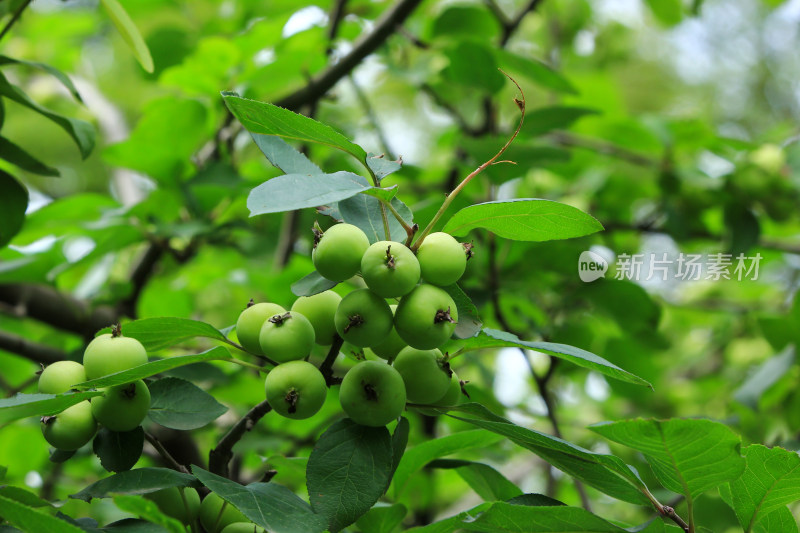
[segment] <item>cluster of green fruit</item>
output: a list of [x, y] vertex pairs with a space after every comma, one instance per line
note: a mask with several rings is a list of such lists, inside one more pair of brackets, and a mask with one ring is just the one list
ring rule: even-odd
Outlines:
[[[95, 436], [99, 423], [111, 431], [120, 432], [130, 431], [138, 427], [144, 419], [150, 407], [150, 393], [145, 383], [140, 380], [132, 383], [100, 389], [104, 394], [76, 404], [53, 416], [43, 417], [41, 421], [42, 432], [47, 442], [59, 450], [72, 451], [79, 449]], [[69, 391], [76, 384], [126, 370], [147, 363], [148, 357], [143, 345], [135, 339], [122, 336], [116, 325], [113, 333], [100, 335], [91, 341], [84, 352], [83, 364], [71, 361], [61, 361], [51, 364], [42, 371], [38, 383], [38, 392], [46, 394], [59, 394]]]
[[[407, 403], [438, 406], [454, 405], [461, 396], [461, 383], [449, 367], [448, 358], [439, 349], [453, 334], [458, 318], [456, 305], [449, 293], [442, 288], [455, 284], [464, 273], [470, 249], [445, 232], [427, 235], [415, 252], [400, 242], [380, 241], [370, 245], [367, 236], [356, 226], [340, 223], [318, 234], [312, 256], [316, 271], [326, 279], [337, 282], [345, 281], [359, 273], [367, 287], [353, 290], [343, 297], [329, 290], [312, 296], [298, 298], [289, 311], [274, 303], [252, 304], [242, 312], [237, 321], [237, 334], [243, 348], [280, 363], [266, 376], [266, 398], [275, 412], [290, 418], [301, 419], [313, 416], [322, 406], [326, 397], [326, 379], [317, 367], [305, 361], [315, 343], [326, 346], [342, 340], [360, 348], [367, 348], [391, 364], [363, 360], [349, 370], [342, 380], [339, 396], [342, 409], [356, 423], [371, 426], [383, 426], [400, 415]], [[400, 301], [390, 305], [387, 299]]]
[[250, 522], [244, 514], [213, 492], [208, 494], [201, 502], [198, 492], [192, 488], [185, 488], [172, 487], [145, 494], [144, 497], [154, 502], [164, 514], [177, 520], [186, 525], [192, 525], [199, 521], [205, 531], [209, 533], [263, 533], [263, 529]]

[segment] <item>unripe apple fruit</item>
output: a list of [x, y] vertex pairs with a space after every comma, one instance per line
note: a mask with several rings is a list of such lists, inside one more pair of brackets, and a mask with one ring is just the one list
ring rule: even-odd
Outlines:
[[347, 415], [358, 424], [375, 427], [383, 426], [400, 416], [405, 407], [406, 399], [405, 385], [401, 376], [392, 366], [378, 361], [362, 361], [349, 370], [342, 381], [339, 394], [340, 404]]
[[251, 304], [239, 315], [236, 326], [237, 335], [239, 342], [247, 351], [260, 355], [264, 355], [260, 345], [259, 338], [260, 332], [263, 325], [270, 317], [287, 312], [282, 306], [274, 303], [262, 303]]
[[248, 522], [247, 517], [235, 507], [228, 503], [215, 493], [211, 492], [201, 502], [198, 518], [204, 529], [209, 533], [220, 533], [224, 528], [233, 523], [240, 522]]
[[[377, 356], [387, 360], [391, 360], [395, 358], [400, 351], [407, 346], [407, 345], [399, 336], [394, 327], [393, 326], [390, 332], [383, 341], [378, 344], [372, 346], [371, 349]], [[393, 315], [396, 310], [397, 305], [389, 305]]]
[[344, 297], [337, 309], [334, 320], [337, 331], [344, 340], [360, 347], [368, 347], [379, 343], [385, 339], [391, 330], [392, 326], [392, 312], [385, 300], [368, 289], [358, 289], [351, 292]]
[[315, 268], [320, 275], [332, 281], [343, 281], [355, 275], [361, 265], [361, 259], [364, 253], [369, 246], [369, 240], [362, 230], [353, 225], [341, 223], [333, 226], [324, 232], [321, 238], [314, 248], [312, 256]]
[[296, 311], [305, 316], [313, 326], [315, 333], [315, 342], [320, 345], [327, 346], [332, 344], [336, 331], [334, 321], [334, 317], [339, 304], [342, 299], [338, 294], [330, 290], [329, 290], [308, 297], [302, 296], [296, 299], [291, 308], [292, 311]]
[[73, 385], [86, 381], [86, 376], [84, 368], [82, 364], [72, 361], [58, 361], [47, 366], [42, 372], [39, 378], [38, 385], [38, 392], [45, 394], [58, 394], [70, 391]]
[[466, 269], [467, 257], [464, 246], [449, 234], [442, 232], [435, 232], [427, 236], [417, 250], [417, 258], [419, 262], [422, 277], [425, 282], [440, 286], [447, 286], [456, 283], [461, 277]]
[[400, 242], [378, 241], [370, 246], [363, 255], [361, 262], [361, 268], [362, 276], [369, 289], [383, 298], [391, 298], [403, 296], [412, 290], [420, 280], [420, 264], [413, 252]]
[[320, 410], [326, 399], [327, 389], [325, 380], [321, 372], [312, 364], [305, 361], [291, 361], [279, 365], [271, 370], [267, 376], [265, 382], [266, 398], [273, 410], [283, 416], [294, 419], [303, 419], [311, 417]]
[[438, 349], [420, 350], [409, 346], [400, 351], [393, 363], [393, 367], [400, 373], [405, 384], [407, 398], [407, 402], [422, 404], [432, 404], [441, 399], [447, 391], [451, 381], [452, 373], [446, 360]]
[[314, 344], [315, 334], [313, 326], [305, 316], [295, 311], [275, 315], [265, 321], [260, 331], [259, 340], [262, 351], [267, 356], [280, 363], [304, 358], [309, 354]]
[[150, 392], [143, 380], [139, 380], [132, 383], [109, 387], [104, 390], [104, 395], [91, 398], [91, 410], [96, 420], [111, 431], [120, 432], [130, 431], [139, 426], [146, 416], [150, 408]]
[[148, 363], [148, 357], [144, 347], [138, 340], [120, 335], [102, 334], [91, 341], [84, 352], [83, 364], [87, 380], [91, 380], [133, 368]]
[[410, 346], [423, 350], [439, 347], [450, 338], [454, 331], [458, 317], [456, 304], [447, 292], [440, 288], [429, 284], [421, 284], [410, 293], [402, 298], [395, 312], [394, 321], [395, 328], [400, 337]]
[[191, 524], [198, 516], [200, 505], [200, 499], [197, 491], [193, 488], [189, 487], [184, 488], [171, 487], [142, 495], [157, 504], [162, 513], [178, 520], [184, 524]]
[[79, 449], [93, 438], [97, 429], [97, 423], [92, 414], [92, 409], [89, 401], [83, 401], [66, 409], [57, 415], [42, 417], [41, 430], [47, 442], [59, 450], [72, 451]]

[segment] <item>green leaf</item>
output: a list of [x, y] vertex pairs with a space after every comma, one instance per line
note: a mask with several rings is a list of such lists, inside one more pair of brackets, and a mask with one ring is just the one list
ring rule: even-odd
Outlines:
[[488, 12], [486, 8], [466, 5], [455, 5], [447, 7], [435, 20], [432, 29], [433, 35], [437, 37], [453, 35], [462, 38], [466, 37], [472, 39], [479, 38], [488, 41], [494, 38], [499, 34], [500, 28], [497, 19]]
[[408, 421], [405, 417], [400, 417], [398, 422], [392, 435], [392, 440], [391, 444], [392, 448], [392, 464], [387, 485], [384, 491], [388, 490], [388, 488], [403, 456], [407, 447], [410, 431], [410, 425]]
[[82, 102], [80, 95], [76, 87], [67, 75], [54, 67], [43, 63], [23, 60], [12, 58], [4, 55], [0, 55], [0, 66], [11, 64], [24, 65], [40, 69], [45, 71], [54, 77], [63, 84], [77, 101]]
[[0, 169], [0, 249], [10, 242], [13, 237], [19, 232], [25, 219], [25, 214], [28, 204], [28, 191], [15, 178]]
[[495, 56], [489, 47], [479, 42], [471, 40], [460, 40], [444, 51], [449, 63], [443, 71], [444, 77], [456, 83], [492, 94], [502, 89], [506, 81], [505, 76], [498, 70]]
[[204, 485], [240, 511], [251, 521], [273, 533], [317, 533], [325, 530], [325, 518], [313, 513], [310, 506], [287, 488], [276, 483], [254, 483], [244, 486], [194, 466], [192, 470], [195, 475]]
[[291, 285], [291, 292], [297, 296], [311, 296], [323, 292], [332, 288], [339, 283], [323, 278], [316, 270], [310, 273]]
[[394, 160], [388, 159], [382, 154], [369, 153], [366, 160], [367, 167], [368, 167], [379, 183], [384, 177], [400, 170], [402, 166], [402, 159]]
[[76, 452], [76, 450], [69, 451], [56, 449], [55, 448], [51, 450], [49, 457], [49, 461], [56, 464], [65, 462], [74, 456]]
[[144, 70], [149, 73], [154, 72], [154, 64], [148, 47], [135, 24], [118, 0], [100, 0], [112, 21]]
[[331, 174], [310, 175], [300, 174], [287, 174], [275, 177], [252, 189], [247, 200], [247, 206], [250, 211], [250, 216], [294, 210], [323, 205], [340, 201], [372, 188], [364, 178], [353, 173], [341, 171]]
[[645, 2], [653, 14], [660, 23], [666, 26], [674, 26], [681, 22], [683, 18], [683, 4], [682, 0], [645, 0]]
[[440, 460], [429, 464], [438, 468], [452, 468], [475, 492], [479, 496], [486, 501], [505, 501], [523, 495], [522, 490], [520, 489], [494, 468], [486, 464], [468, 461], [457, 461]]
[[54, 507], [51, 503], [28, 491], [20, 487], [8, 486], [0, 487], [0, 496], [2, 496], [14, 500], [27, 506], [35, 508], [48, 507]]
[[[644, 495], [647, 489], [635, 470], [616, 456], [593, 452], [566, 441], [538, 431], [518, 426], [503, 418], [493, 414], [480, 404], [468, 403], [450, 408], [449, 416], [503, 436], [515, 443], [533, 452], [564, 472], [609, 495], [621, 500], [642, 505], [650, 505], [649, 501]], [[470, 417], [456, 416], [454, 412], [467, 413]]]
[[20, 168], [29, 172], [45, 176], [59, 176], [59, 170], [48, 166], [36, 159], [23, 149], [17, 145], [0, 135], [0, 158], [4, 159]]
[[[227, 341], [226, 337], [216, 328], [204, 322], [184, 318], [166, 317], [157, 317], [137, 320], [122, 325], [122, 335], [134, 338], [140, 341], [148, 352], [166, 348], [195, 337], [205, 337], [223, 341]], [[111, 330], [107, 328], [97, 333], [107, 333]]]
[[197, 429], [206, 425], [225, 413], [229, 409], [218, 402], [215, 398], [192, 383], [182, 379], [169, 377], [157, 380], [149, 386], [151, 397], [151, 406], [148, 415], [152, 421], [169, 428], [180, 430], [188, 430]]
[[726, 426], [710, 420], [688, 419], [652, 420], [637, 419], [591, 425], [590, 429], [606, 438], [642, 452], [659, 480], [667, 489], [685, 496], [691, 501], [702, 493], [723, 483], [737, 479], [745, 469], [745, 462], [740, 454], [741, 438]]
[[243, 98], [231, 92], [223, 92], [222, 97], [231, 113], [240, 121], [245, 128], [252, 133], [277, 136], [298, 141], [318, 143], [338, 149], [352, 155], [365, 165], [367, 153], [359, 146], [351, 142], [344, 136], [329, 126], [275, 105]]
[[195, 363], [213, 360], [230, 360], [231, 356], [226, 348], [219, 346], [198, 354], [172, 357], [150, 362], [124, 371], [74, 385], [74, 388], [81, 389], [101, 388], [129, 383], [159, 374], [175, 368]]
[[63, 116], [53, 112], [41, 106], [30, 98], [26, 93], [19, 88], [11, 84], [4, 75], [0, 74], [0, 95], [8, 98], [42, 115], [55, 123], [65, 130], [75, 141], [79, 148], [81, 154], [84, 159], [90, 154], [95, 144], [95, 131], [91, 124], [85, 121]]
[[586, 116], [599, 114], [598, 110], [586, 108], [565, 106], [551, 106], [536, 109], [527, 112], [525, 123], [522, 130], [525, 134], [533, 136], [538, 135], [554, 130], [569, 128], [576, 121]]
[[128, 512], [149, 522], [162, 526], [172, 533], [184, 533], [187, 531], [180, 522], [174, 518], [166, 515], [160, 510], [155, 502], [133, 495], [118, 495], [113, 498], [114, 503], [120, 510]]
[[[336, 203], [343, 221], [356, 226], [363, 230], [371, 243], [385, 239], [384, 228], [381, 213], [380, 202], [377, 198], [364, 194], [360, 194]], [[405, 242], [407, 235], [401, 224], [387, 211], [391, 237], [390, 241]], [[411, 211], [402, 201], [395, 197], [391, 201], [392, 205], [409, 225], [413, 222], [413, 216]]]
[[543, 87], [560, 93], [577, 95], [578, 92], [572, 83], [567, 80], [564, 76], [538, 60], [530, 59], [504, 49], [496, 49], [493, 50], [496, 56], [499, 67], [515, 75], [521, 75]]
[[93, 443], [93, 451], [100, 460], [102, 466], [109, 472], [120, 472], [130, 470], [138, 461], [142, 454], [144, 441], [144, 432], [141, 425], [133, 430], [125, 432], [114, 432], [102, 427], [95, 437]]
[[60, 395], [19, 393], [11, 398], [0, 399], [0, 425], [23, 418], [30, 417], [51, 416], [59, 413], [71, 406], [96, 396], [102, 395], [102, 392], [92, 391], [93, 392], [65, 393]]
[[455, 338], [464, 339], [474, 337], [481, 330], [482, 322], [478, 314], [477, 308], [469, 297], [457, 284], [454, 284], [443, 288], [453, 299], [456, 304], [459, 319], [454, 332]]
[[79, 492], [68, 497], [89, 502], [95, 498], [106, 498], [113, 494], [145, 494], [171, 487], [199, 487], [198, 483], [194, 476], [166, 468], [148, 467], [121, 472], [100, 480], [86, 487]]
[[761, 517], [757, 522], [753, 530], [754, 533], [798, 533], [798, 526], [793, 514], [788, 507], [783, 507], [774, 511], [767, 515]]
[[54, 517], [47, 513], [30, 507], [13, 499], [0, 495], [0, 515], [9, 523], [19, 528], [23, 531], [57, 533], [83, 533], [82, 529], [58, 518]]
[[396, 498], [402, 494], [411, 475], [433, 460], [445, 456], [470, 448], [491, 446], [502, 439], [498, 436], [481, 430], [467, 430], [424, 442], [406, 450], [395, 472], [393, 483]]
[[276, 136], [255, 133], [251, 133], [251, 136], [261, 151], [274, 166], [280, 169], [286, 174], [297, 174], [314, 175], [323, 174], [322, 170], [312, 162], [303, 154], [292, 147], [281, 138]]
[[762, 518], [787, 505], [800, 499], [800, 456], [795, 452], [776, 447], [771, 449], [761, 445], [755, 444], [743, 448], [742, 453], [745, 457], [746, 467], [740, 478], [729, 483], [731, 498], [731, 504], [743, 529], [748, 533], [755, 530], [755, 526]]
[[391, 505], [377, 505], [371, 509], [357, 520], [356, 523], [361, 533], [392, 533], [401, 524], [407, 513], [407, 508], [402, 504], [396, 503]]
[[451, 533], [464, 530], [461, 526], [473, 520], [484, 511], [491, 507], [491, 503], [486, 502], [453, 516], [424, 526], [411, 528], [405, 533]]
[[330, 426], [320, 437], [310, 455], [306, 472], [308, 490], [313, 511], [327, 518], [329, 530], [335, 533], [354, 522], [371, 508], [383, 494], [389, 483], [392, 464], [392, 447], [389, 432], [385, 427], [369, 427], [356, 424], [349, 419], [343, 419]]
[[734, 398], [739, 402], [757, 411], [759, 401], [762, 395], [784, 375], [793, 366], [795, 359], [795, 350], [793, 346], [788, 346], [780, 353], [762, 363], [754, 373], [739, 387], [734, 394]]
[[556, 343], [520, 340], [516, 335], [502, 331], [488, 328], [484, 328], [478, 336], [466, 340], [463, 346], [464, 351], [469, 351], [486, 348], [501, 347], [518, 347], [542, 352], [557, 358], [566, 360], [578, 366], [589, 369], [618, 380], [645, 386], [652, 388], [651, 384], [643, 379], [590, 352], [572, 346]]
[[560, 239], [568, 239], [587, 235], [603, 230], [603, 226], [593, 217], [574, 207], [554, 201], [538, 199], [518, 199], [516, 200], [487, 202], [466, 207], [454, 214], [446, 224], [443, 231], [458, 236], [465, 236], [471, 229], [482, 228], [491, 231], [498, 236], [515, 240], [539, 242]]

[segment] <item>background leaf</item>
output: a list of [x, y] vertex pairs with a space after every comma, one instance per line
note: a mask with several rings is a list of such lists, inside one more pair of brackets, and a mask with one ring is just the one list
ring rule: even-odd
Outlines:
[[5, 520], [24, 531], [46, 531], [56, 533], [83, 533], [83, 530], [65, 521], [54, 517], [47, 513], [27, 506], [17, 501], [0, 494], [0, 514]]
[[138, 61], [144, 70], [149, 73], [154, 72], [154, 67], [153, 60], [148, 47], [135, 24], [118, 0], [100, 0], [100, 2], [106, 10], [109, 16]]
[[0, 249], [10, 242], [13, 237], [19, 232], [25, 219], [25, 214], [28, 204], [28, 191], [15, 178], [0, 169]]

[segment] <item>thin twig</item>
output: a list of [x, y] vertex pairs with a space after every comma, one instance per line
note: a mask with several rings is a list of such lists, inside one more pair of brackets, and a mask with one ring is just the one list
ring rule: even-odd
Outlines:
[[345, 13], [345, 7], [347, 3], [347, 0], [336, 0], [332, 3], [329, 15], [329, 21], [327, 34], [328, 42], [328, 46], [325, 54], [330, 55], [333, 50], [333, 42], [337, 36], [339, 27]]
[[21, 4], [13, 14], [11, 18], [5, 26], [0, 33], [0, 41], [6, 35], [13, 25], [17, 22], [21, 15], [24, 10], [31, 4], [32, 0], [26, 0]]
[[325, 379], [326, 383], [329, 387], [335, 384], [341, 383], [341, 379], [333, 376], [333, 365], [335, 362], [343, 345], [344, 341], [337, 333], [334, 337], [333, 342], [325, 359], [319, 368], [320, 371]]
[[159, 440], [153, 435], [146, 431], [144, 433], [146, 439], [156, 450], [167, 463], [174, 469], [183, 473], [190, 474], [191, 473], [186, 466], [181, 464], [170, 454]]
[[229, 429], [230, 430], [221, 438], [216, 447], [209, 452], [209, 470], [213, 473], [226, 477], [229, 475], [229, 463], [233, 456], [233, 446], [243, 437], [245, 433], [251, 430], [259, 420], [271, 410], [269, 403], [265, 400], [255, 406]]

